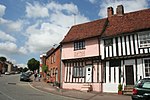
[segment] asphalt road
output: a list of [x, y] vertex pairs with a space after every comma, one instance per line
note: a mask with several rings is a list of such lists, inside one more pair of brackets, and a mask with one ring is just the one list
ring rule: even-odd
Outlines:
[[[58, 95], [50, 94], [52, 93], [43, 92], [31, 87], [28, 82], [20, 82], [19, 79], [19, 75], [2, 75], [2, 77], [0, 77], [0, 100], [78, 100], [80, 99], [76, 99], [81, 97], [79, 97], [71, 98]], [[80, 95], [82, 98], [82, 99], [79, 100], [83, 100], [131, 100], [131, 97], [129, 96], [122, 96], [115, 94], [117, 95], [107, 94], [96, 94], [92, 96], [87, 95], [83, 95], [83, 97], [82, 96], [82, 91]], [[71, 90], [69, 93], [73, 94], [75, 92], [71, 93]], [[78, 94], [77, 92], [76, 94]]]
[[2, 77], [0, 77], [0, 100], [77, 100], [75, 99], [61, 96], [48, 93], [42, 92], [30, 87], [31, 86], [27, 83], [29, 82], [20, 82], [19, 79], [19, 75], [2, 75]]

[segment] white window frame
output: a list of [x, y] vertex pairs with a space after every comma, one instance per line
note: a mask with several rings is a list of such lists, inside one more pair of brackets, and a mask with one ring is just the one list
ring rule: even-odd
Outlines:
[[[139, 48], [141, 48], [150, 47], [150, 31], [146, 31], [142, 32], [139, 32], [138, 34], [139, 44]], [[143, 43], [140, 42], [143, 41]], [[144, 38], [144, 36], [145, 36], [145, 37]], [[142, 37], [143, 37], [143, 38], [142, 39]]]
[[85, 41], [84, 40], [80, 41], [74, 42], [74, 50], [80, 50], [85, 49]]
[[[144, 65], [144, 77], [147, 77], [147, 78], [150, 77], [150, 75], [149, 76], [146, 76], [146, 72], [145, 72], [145, 69], [146, 67], [145, 67], [145, 60], [150, 60], [150, 58], [145, 58], [145, 59], [143, 59], [143, 65]], [[149, 68], [150, 68], [150, 65], [149, 65]], [[150, 72], [150, 69], [149, 72]], [[150, 63], [149, 63], [150, 64]]]

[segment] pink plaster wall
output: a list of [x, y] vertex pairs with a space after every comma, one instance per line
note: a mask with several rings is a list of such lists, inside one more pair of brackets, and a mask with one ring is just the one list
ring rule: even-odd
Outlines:
[[[82, 86], [87, 83], [63, 83], [63, 89], [68, 89], [81, 90]], [[102, 88], [101, 90], [102, 84], [100, 83], [90, 83], [91, 86], [92, 84], [93, 91], [100, 92], [101, 92]]]
[[89, 39], [85, 40], [85, 49], [79, 50], [74, 51], [74, 42], [68, 43], [63, 45], [62, 50], [62, 59], [67, 59], [80, 58], [85, 57], [98, 56], [99, 54], [99, 50], [98, 39], [96, 38], [91, 38], [93, 39]]

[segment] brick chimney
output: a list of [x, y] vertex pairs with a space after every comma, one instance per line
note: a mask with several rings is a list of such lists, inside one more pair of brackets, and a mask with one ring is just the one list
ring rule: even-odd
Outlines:
[[119, 16], [123, 16], [124, 14], [124, 9], [123, 5], [118, 5], [116, 9], [116, 14]]
[[112, 7], [108, 7], [107, 10], [107, 16], [110, 17], [114, 15], [114, 12]]

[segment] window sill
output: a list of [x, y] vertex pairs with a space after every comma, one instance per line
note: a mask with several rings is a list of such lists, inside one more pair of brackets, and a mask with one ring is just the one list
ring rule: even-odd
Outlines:
[[81, 48], [83, 49], [74, 49], [74, 51], [83, 50], [87, 49], [85, 48]]

